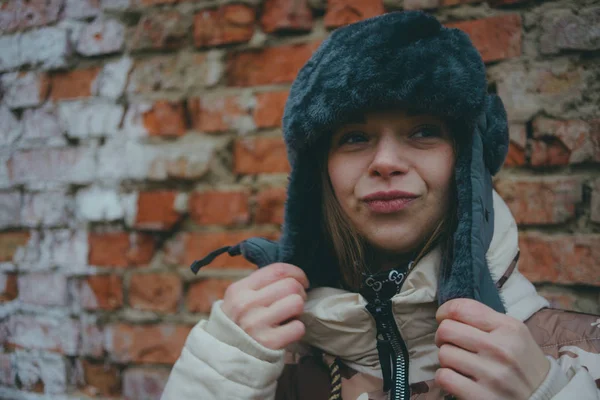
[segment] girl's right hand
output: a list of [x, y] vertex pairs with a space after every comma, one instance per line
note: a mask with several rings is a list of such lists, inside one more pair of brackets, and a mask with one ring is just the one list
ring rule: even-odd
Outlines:
[[221, 308], [228, 317], [259, 343], [268, 348], [275, 350], [283, 349], [290, 344], [301, 339], [305, 332], [305, 325], [297, 318], [303, 312], [304, 304], [307, 297], [305, 290], [310, 286], [304, 271], [294, 265], [282, 263], [275, 263], [259, 269], [247, 277], [233, 283], [227, 288]]

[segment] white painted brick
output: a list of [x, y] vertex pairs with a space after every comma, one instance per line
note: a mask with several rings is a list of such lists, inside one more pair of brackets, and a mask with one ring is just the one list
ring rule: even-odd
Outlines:
[[58, 270], [66, 274], [77, 274], [89, 272], [87, 265], [88, 246], [87, 237], [87, 232], [83, 231], [72, 231], [64, 229], [62, 230], [32, 231], [30, 239], [26, 246], [17, 250], [14, 259], [14, 263], [16, 263], [21, 271], [47, 271], [53, 268], [58, 268]]
[[26, 193], [23, 200], [23, 204], [21, 212], [21, 219], [23, 226], [30, 227], [51, 227], [64, 226], [68, 225], [73, 214], [74, 204], [74, 200], [63, 191], [50, 191], [48, 192]]
[[45, 69], [53, 69], [67, 66], [69, 57], [71, 53], [71, 47], [69, 43], [68, 31], [57, 27], [47, 27], [22, 34], [19, 45], [20, 49], [20, 59], [19, 65], [31, 64], [32, 65], [39, 65]]
[[97, 101], [74, 101], [60, 102], [58, 108], [60, 121], [70, 137], [82, 138], [114, 135], [118, 130], [124, 111], [123, 106], [106, 101]]
[[113, 53], [122, 50], [125, 38], [125, 27], [119, 21], [111, 19], [106, 20], [99, 18], [82, 29], [79, 36], [76, 46], [76, 51], [80, 54], [86, 56], [92, 56]]
[[17, 227], [21, 225], [21, 221], [20, 214], [22, 197], [20, 192], [16, 191], [12, 191], [8, 192], [0, 192], [0, 229], [3, 229], [13, 227]]
[[145, 101], [138, 101], [140, 102], [130, 103], [125, 114], [123, 121], [122, 132], [124, 137], [133, 138], [139, 138], [148, 136], [148, 132], [143, 122], [143, 115], [147, 112], [151, 110], [153, 106], [151, 102]]
[[129, 8], [131, 4], [131, 0], [101, 0], [101, 6], [103, 9], [122, 10]]
[[134, 141], [118, 140], [109, 141], [99, 150], [98, 167], [98, 178], [110, 181], [132, 179], [166, 180], [170, 178], [195, 179], [202, 177], [207, 173], [218, 142], [225, 142], [197, 135], [185, 136], [174, 142], [159, 145], [145, 144]]
[[57, 318], [53, 316], [31, 316], [19, 315], [10, 317], [8, 324], [8, 343], [24, 348], [53, 351], [57, 351], [67, 355], [77, 355], [77, 351], [79, 346], [79, 339], [80, 327], [77, 321], [67, 318]]
[[[51, 395], [64, 394], [67, 389], [67, 367], [64, 359], [60, 354], [45, 353], [36, 351], [30, 352], [20, 350], [15, 353], [16, 374], [22, 385], [24, 390], [32, 390], [42, 382], [45, 395]], [[34, 398], [43, 398], [38, 395]], [[24, 400], [30, 397], [23, 397]], [[57, 398], [53, 396], [49, 398]]]
[[77, 210], [77, 214], [78, 218], [88, 221], [96, 222], [105, 221], [113, 221], [122, 219], [127, 215], [136, 214], [131, 208], [135, 205], [136, 194], [122, 194], [114, 189], [108, 189], [96, 187], [90, 187], [79, 191], [76, 196]]
[[122, 96], [127, 83], [128, 76], [133, 64], [132, 58], [126, 56], [116, 61], [105, 64], [99, 75], [94, 83], [93, 92], [103, 97], [107, 97], [112, 99], [116, 99]]
[[13, 386], [14, 384], [15, 373], [14, 360], [14, 353], [0, 353], [0, 385]]
[[19, 137], [22, 133], [22, 125], [16, 117], [9, 108], [4, 105], [0, 104], [0, 146], [9, 146], [13, 144]]
[[138, 367], [133, 367], [126, 370], [123, 377], [123, 393], [126, 398], [137, 399], [159, 400], [163, 391], [169, 376], [169, 370], [158, 370], [154, 368]]
[[66, 0], [66, 3], [64, 7], [64, 13], [65, 17], [78, 19], [79, 18], [88, 18], [98, 16], [101, 12], [99, 5], [99, 0]]
[[0, 36], [0, 71], [5, 71], [13, 69], [21, 65], [20, 58], [20, 34], [16, 34], [12, 35]]
[[65, 146], [67, 143], [65, 136], [63, 134], [63, 129], [60, 124], [56, 110], [52, 103], [47, 103], [39, 108], [25, 110], [22, 117], [22, 123], [24, 131], [18, 146], [22, 148], [41, 147], [50, 147]]
[[67, 280], [66, 276], [55, 272], [43, 273], [23, 274], [18, 277], [18, 299], [25, 303], [48, 306], [67, 306]]
[[4, 93], [3, 102], [10, 108], [20, 108], [31, 107], [39, 105], [44, 101], [47, 94], [48, 81], [45, 75], [33, 72], [21, 73], [14, 72], [5, 74], [1, 76], [1, 86]]
[[96, 174], [95, 149], [83, 147], [72, 147], [68, 148], [60, 148], [38, 149], [17, 152], [13, 154], [10, 160], [10, 174], [11, 182], [15, 184], [48, 185], [52, 183], [88, 183], [94, 180]]
[[8, 168], [10, 156], [10, 150], [6, 149], [0, 149], [0, 189], [10, 188], [12, 185], [11, 183], [9, 170]]
[[102, 357], [104, 352], [105, 337], [102, 328], [98, 322], [97, 316], [88, 314], [83, 314], [80, 316], [81, 332], [82, 330], [80, 354], [85, 356]]

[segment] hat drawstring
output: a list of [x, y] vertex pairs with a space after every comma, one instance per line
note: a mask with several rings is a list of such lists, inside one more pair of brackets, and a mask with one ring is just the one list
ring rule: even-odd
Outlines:
[[226, 246], [215, 250], [211, 252], [203, 258], [199, 260], [194, 261], [190, 267], [194, 274], [197, 274], [200, 268], [209, 264], [218, 256], [227, 252], [231, 256], [236, 256], [241, 255], [241, 245], [243, 242], [237, 244], [233, 246]]

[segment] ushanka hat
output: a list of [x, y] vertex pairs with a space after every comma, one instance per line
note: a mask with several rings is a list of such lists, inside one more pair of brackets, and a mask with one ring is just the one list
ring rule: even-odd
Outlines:
[[339, 280], [338, 271], [321, 235], [321, 190], [319, 164], [316, 160], [332, 131], [356, 115], [366, 111], [402, 107], [413, 111], [446, 117], [451, 122], [456, 139], [459, 143], [455, 171], [458, 222], [454, 235], [453, 258], [441, 269], [437, 299], [442, 303], [453, 298], [473, 298], [503, 313], [504, 307], [489, 271], [485, 255], [492, 240], [494, 217], [492, 198], [492, 177], [503, 164], [508, 148], [508, 128], [505, 110], [499, 96], [488, 94], [484, 64], [479, 53], [464, 32], [443, 26], [432, 16], [420, 11], [390, 13], [336, 29], [321, 45], [300, 71], [291, 88], [283, 119], [284, 136], [291, 168], [282, 236], [279, 243], [255, 237], [234, 246], [219, 249], [191, 265], [194, 272], [222, 253], [241, 254], [260, 267], [278, 261], [297, 265], [305, 271], [312, 287], [336, 285]]

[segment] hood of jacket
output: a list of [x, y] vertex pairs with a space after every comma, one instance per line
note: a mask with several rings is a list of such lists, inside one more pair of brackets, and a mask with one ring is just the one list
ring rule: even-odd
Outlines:
[[486, 256], [494, 235], [494, 212], [492, 178], [504, 161], [508, 147], [508, 127], [504, 108], [498, 96], [488, 94], [484, 63], [465, 32], [442, 26], [434, 17], [422, 12], [392, 12], [335, 30], [320, 46], [299, 73], [291, 88], [283, 119], [283, 131], [291, 167], [281, 239], [277, 243], [256, 237], [218, 250], [191, 265], [194, 272], [220, 254], [242, 255], [260, 267], [278, 261], [297, 265], [305, 271], [312, 287], [338, 286], [340, 279], [338, 270], [322, 235], [322, 194], [319, 164], [315, 159], [325, 151], [331, 131], [357, 113], [393, 107], [405, 107], [412, 111], [444, 116], [450, 121], [458, 146], [455, 170], [458, 222], [454, 237], [453, 257], [441, 265], [438, 273], [437, 298], [439, 303], [458, 297], [475, 299], [501, 312], [506, 311], [494, 284]]
[[[305, 323], [306, 330], [303, 343], [317, 348], [332, 356], [340, 357], [343, 362], [357, 371], [381, 378], [381, 372], [376, 343], [376, 327], [373, 319], [365, 307], [367, 301], [359, 294], [333, 288], [324, 287], [310, 290], [304, 312], [300, 319]], [[433, 379], [439, 364], [434, 338], [438, 326], [435, 317], [438, 306], [437, 298], [441, 260], [440, 251], [436, 249], [428, 254], [409, 274], [399, 293], [392, 298], [394, 317], [409, 350], [411, 383]], [[486, 255], [492, 277], [495, 283], [503, 276], [518, 253], [518, 236], [516, 223], [503, 200], [494, 191], [493, 198], [495, 210], [495, 226], [494, 237]], [[499, 290], [508, 315], [523, 321], [548, 304], [546, 300], [538, 295], [533, 285], [515, 268]]]

